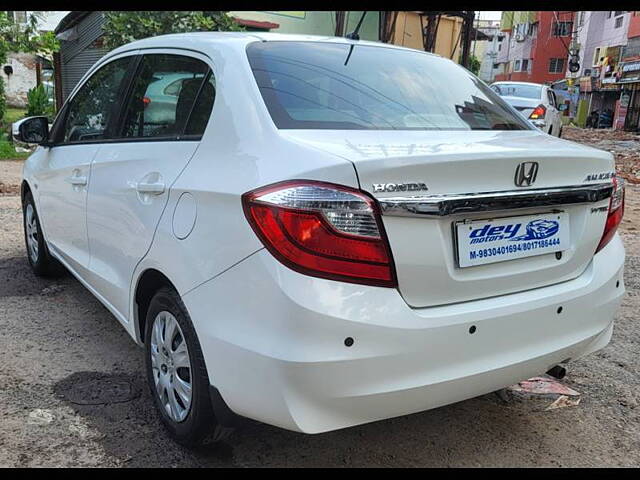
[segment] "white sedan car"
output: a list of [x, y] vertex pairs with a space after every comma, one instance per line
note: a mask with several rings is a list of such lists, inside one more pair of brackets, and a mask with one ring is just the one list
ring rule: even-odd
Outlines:
[[559, 104], [556, 94], [553, 89], [545, 85], [533, 83], [509, 81], [491, 83], [491, 88], [536, 126], [548, 134], [559, 137], [561, 136], [562, 128], [562, 109], [567, 107]]
[[[62, 264], [108, 308], [136, 342], [145, 348], [147, 379], [164, 424], [181, 444], [196, 444], [212, 433], [217, 439], [244, 416], [294, 431], [317, 433], [425, 410], [490, 392], [551, 369], [604, 347], [611, 338], [615, 313], [623, 295], [624, 248], [616, 230], [622, 218], [624, 195], [611, 154], [545, 135], [518, 115], [494, 91], [451, 60], [409, 49], [343, 38], [247, 33], [191, 33], [150, 38], [118, 48], [99, 61], [73, 91], [49, 131], [45, 118], [35, 116], [19, 123], [17, 138], [40, 146], [25, 163], [22, 193], [27, 256], [36, 275], [54, 275]], [[153, 102], [162, 101], [153, 85], [170, 74], [183, 79], [175, 102], [162, 102], [173, 114], [151, 115]]]

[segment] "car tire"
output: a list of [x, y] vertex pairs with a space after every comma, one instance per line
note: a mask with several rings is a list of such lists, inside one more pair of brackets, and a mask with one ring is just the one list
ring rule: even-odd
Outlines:
[[[231, 433], [232, 429], [220, 426], [216, 420], [209, 392], [210, 383], [202, 351], [194, 328], [185, 306], [177, 292], [170, 287], [163, 287], [152, 297], [146, 316], [145, 349], [145, 362], [148, 385], [164, 426], [176, 442], [184, 446], [193, 447], [200, 445], [208, 439], [215, 441], [225, 438]], [[185, 388], [186, 384], [190, 385], [190, 401], [183, 400], [189, 390]], [[184, 357], [186, 345], [186, 362]]]
[[24, 197], [22, 206], [23, 210], [23, 228], [28, 261], [34, 273], [38, 276], [59, 276], [63, 274], [65, 269], [58, 261], [51, 256], [43, 236], [41, 226], [32, 193], [29, 190]]

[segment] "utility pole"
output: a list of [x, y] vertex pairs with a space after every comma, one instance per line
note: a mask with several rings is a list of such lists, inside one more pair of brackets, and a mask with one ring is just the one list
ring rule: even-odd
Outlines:
[[336, 11], [336, 21], [335, 36], [342, 36], [344, 33], [344, 28], [345, 12], [343, 11]]
[[462, 52], [461, 65], [467, 69], [469, 65], [469, 58], [471, 39], [471, 31], [473, 27], [473, 23], [475, 15], [474, 11], [467, 11], [462, 14], [463, 20], [463, 33]]
[[477, 41], [477, 37], [479, 25], [479, 11], [476, 18], [476, 25], [474, 35], [473, 51], [472, 56], [476, 57], [475, 56], [475, 53]]

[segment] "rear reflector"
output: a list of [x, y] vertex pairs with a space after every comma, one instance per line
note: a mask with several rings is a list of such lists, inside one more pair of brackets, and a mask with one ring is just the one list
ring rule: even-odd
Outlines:
[[316, 181], [301, 180], [284, 182], [264, 187], [245, 193], [242, 197], [244, 213], [254, 231], [268, 250], [282, 263], [290, 268], [303, 274], [340, 281], [387, 287], [396, 287], [397, 283], [391, 254], [375, 199], [363, 192], [348, 187]]
[[624, 196], [625, 192], [623, 179], [615, 176], [612, 178], [614, 189], [610, 201], [608, 214], [603, 234], [595, 253], [597, 253], [608, 244], [613, 237], [618, 227], [622, 220], [624, 211]]

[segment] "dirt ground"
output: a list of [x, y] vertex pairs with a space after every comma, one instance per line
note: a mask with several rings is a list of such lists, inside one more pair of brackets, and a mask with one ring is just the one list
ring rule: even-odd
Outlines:
[[[627, 290], [611, 342], [605, 349], [570, 364], [568, 376], [562, 382], [581, 393], [580, 405], [546, 411], [540, 402], [512, 398], [507, 402], [494, 393], [429, 411], [325, 434], [306, 436], [251, 421], [223, 443], [188, 452], [168, 439], [156, 415], [143, 378], [143, 354], [109, 313], [80, 283], [70, 276], [55, 280], [38, 279], [30, 273], [24, 250], [18, 189], [22, 162], [0, 161], [0, 467], [23, 466], [130, 466], [134, 467], [235, 466], [542, 466], [640, 466], [640, 285], [640, 185], [628, 185], [625, 217], [621, 231], [627, 250], [625, 281]], [[64, 394], [74, 385], [90, 385], [95, 378], [108, 381], [111, 403], [94, 405], [84, 391], [75, 391], [90, 404], [72, 404]], [[565, 137], [582, 135], [591, 142], [604, 141], [591, 132], [565, 131]]]

